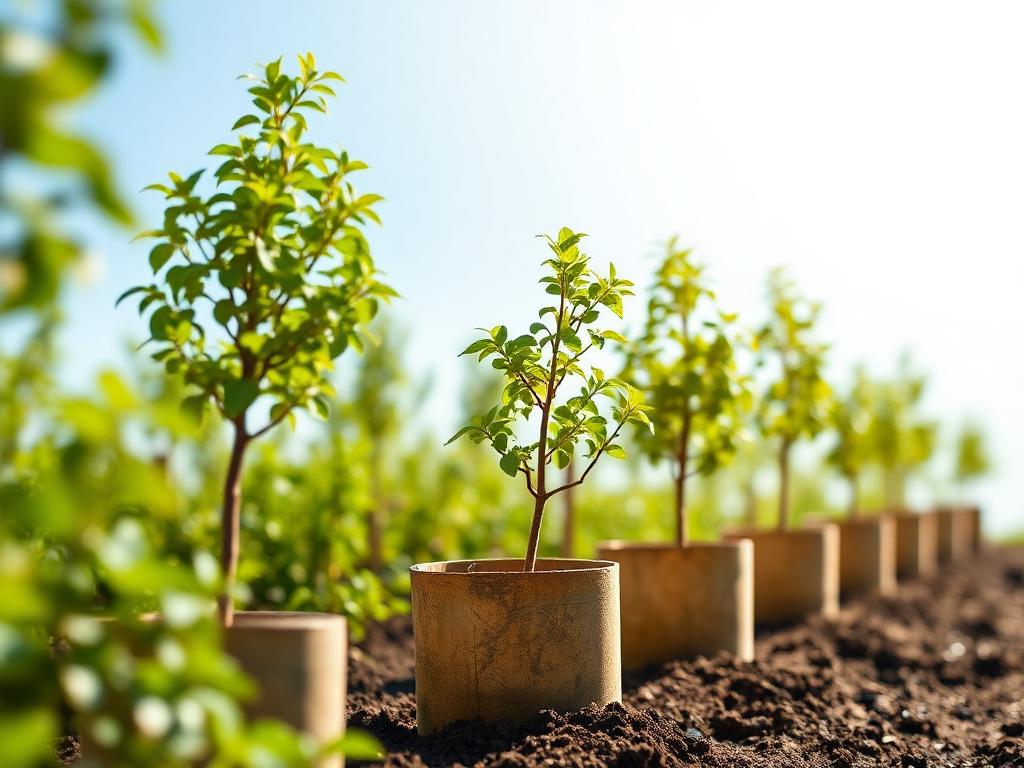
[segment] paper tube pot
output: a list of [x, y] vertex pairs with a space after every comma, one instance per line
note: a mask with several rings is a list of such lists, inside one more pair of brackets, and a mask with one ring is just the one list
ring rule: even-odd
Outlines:
[[980, 551], [983, 541], [982, 514], [980, 507], [976, 506], [971, 506], [967, 508], [968, 512], [971, 521], [971, 552], [975, 554]]
[[567, 713], [594, 704], [601, 706], [621, 700], [619, 568], [616, 562], [562, 559], [537, 560], [535, 573], [522, 573], [522, 559], [429, 562], [411, 567], [412, 607], [416, 662], [416, 703], [418, 732], [425, 735], [460, 720], [523, 721], [545, 708]]
[[731, 531], [726, 535], [730, 541], [748, 537], [754, 544], [754, 617], [756, 623], [772, 625], [797, 620], [812, 614], [821, 614], [829, 618], [837, 614], [839, 605], [839, 570], [840, 552], [839, 529], [836, 524], [828, 523], [789, 530], [764, 530], [748, 529]]
[[660, 543], [606, 542], [599, 546], [599, 558], [619, 563], [621, 602], [623, 668], [631, 671], [673, 659], [715, 655], [722, 650], [748, 661], [753, 659], [753, 544], [748, 540], [690, 544], [684, 547]]
[[[279, 719], [310, 735], [320, 744], [332, 742], [343, 735], [345, 726], [347, 653], [347, 629], [344, 617], [330, 614], [268, 611], [235, 612], [233, 625], [225, 630], [225, 645], [228, 652], [259, 687], [259, 695], [245, 706], [250, 717], [270, 717]], [[317, 764], [319, 768], [340, 768], [344, 759], [337, 757]]]
[[937, 508], [935, 512], [937, 523], [938, 548], [937, 553], [938, 563], [943, 564], [958, 561], [970, 555], [973, 548], [973, 521], [969, 508], [963, 507], [946, 506]]
[[893, 515], [897, 528], [897, 575], [899, 579], [911, 579], [931, 574], [936, 570], [938, 553], [938, 522], [936, 516], [930, 513], [901, 512]]
[[840, 591], [843, 596], [872, 592], [891, 595], [897, 588], [897, 543], [896, 522], [888, 515], [879, 516], [854, 518], [839, 522], [840, 538]]

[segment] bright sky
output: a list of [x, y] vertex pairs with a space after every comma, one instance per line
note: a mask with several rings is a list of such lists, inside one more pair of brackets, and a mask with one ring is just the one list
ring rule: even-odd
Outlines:
[[[1024, 363], [1021, 359], [1024, 211], [1024, 46], [1019, 45], [1024, 9], [1018, 2], [620, 2], [307, 2], [255, 1], [166, 0], [162, 5], [169, 51], [155, 59], [130, 46], [113, 80], [85, 110], [84, 128], [109, 148], [144, 229], [159, 221], [160, 199], [133, 193], [171, 170], [190, 171], [207, 163], [204, 152], [224, 138], [249, 101], [235, 76], [279, 55], [313, 50], [321, 66], [339, 70], [349, 79], [330, 115], [314, 123], [314, 134], [371, 163], [360, 188], [384, 194], [384, 228], [371, 234], [377, 260], [404, 297], [396, 312], [411, 328], [413, 372], [436, 375], [439, 427], [448, 429], [462, 370], [453, 360], [476, 325], [528, 326], [542, 298], [535, 281], [545, 249], [533, 236], [566, 225], [589, 233], [588, 250], [599, 262], [614, 260], [620, 273], [646, 285], [657, 244], [676, 231], [708, 261], [723, 303], [751, 324], [763, 318], [764, 277], [771, 266], [787, 265], [805, 294], [825, 302], [822, 336], [835, 342], [832, 373], [843, 380], [857, 361], [884, 375], [904, 348], [932, 375], [927, 407], [954, 429], [965, 416], [978, 418], [989, 432], [999, 471], [979, 489], [993, 532], [1024, 526]], [[144, 334], [131, 308], [113, 309], [114, 298], [126, 287], [149, 278], [144, 244], [128, 245], [129, 234], [90, 230], [100, 267], [94, 281], [74, 288], [68, 308], [66, 384], [87, 387], [97, 367], [123, 359], [123, 339]], [[639, 323], [640, 301], [627, 308]]]

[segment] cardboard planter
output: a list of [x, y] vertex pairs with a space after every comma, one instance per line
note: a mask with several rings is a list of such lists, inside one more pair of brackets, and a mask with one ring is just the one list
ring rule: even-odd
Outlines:
[[970, 548], [971, 552], [976, 554], [982, 547], [983, 538], [982, 515], [980, 507], [976, 506], [971, 506], [967, 508], [968, 514], [971, 520], [971, 544]]
[[797, 620], [814, 613], [830, 617], [837, 615], [839, 604], [840, 535], [838, 525], [827, 523], [788, 530], [762, 530], [752, 529], [731, 531], [726, 535], [730, 541], [748, 537], [754, 544], [754, 619], [759, 624], [774, 624]]
[[899, 579], [911, 579], [933, 573], [937, 569], [938, 546], [938, 521], [933, 513], [924, 513], [902, 512], [893, 515], [897, 528], [897, 575]]
[[522, 559], [429, 562], [411, 567], [412, 607], [416, 662], [416, 700], [418, 732], [424, 736], [458, 720], [523, 721], [545, 708], [567, 713], [595, 703], [600, 706], [621, 701], [619, 566], [614, 562], [540, 558], [533, 573], [522, 573]]
[[689, 544], [684, 547], [663, 543], [606, 542], [599, 546], [599, 558], [619, 563], [622, 625], [622, 662], [624, 669], [632, 671], [672, 659], [709, 656], [723, 650], [746, 661], [753, 660], [753, 545], [748, 539], [730, 542]]
[[[310, 735], [321, 745], [343, 736], [345, 725], [347, 651], [347, 627], [344, 617], [329, 614], [267, 611], [235, 612], [233, 625], [225, 630], [225, 647], [259, 687], [259, 697], [246, 706], [249, 716], [277, 718]], [[344, 759], [337, 757], [318, 763], [318, 768], [340, 768]]]
[[938, 541], [937, 557], [940, 564], [954, 562], [969, 556], [973, 548], [974, 523], [969, 509], [965, 507], [940, 507], [935, 510]]
[[852, 518], [838, 523], [840, 535], [840, 589], [842, 596], [871, 592], [891, 595], [897, 588], [897, 523], [891, 516], [880, 516]]

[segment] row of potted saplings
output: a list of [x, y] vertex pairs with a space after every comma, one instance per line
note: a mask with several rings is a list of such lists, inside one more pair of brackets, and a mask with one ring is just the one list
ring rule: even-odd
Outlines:
[[[599, 276], [579, 246], [584, 235], [564, 229], [550, 238], [541, 282], [547, 301], [526, 333], [514, 337], [497, 325], [464, 350], [503, 372], [505, 384], [499, 403], [455, 434], [494, 448], [502, 471], [522, 481], [534, 507], [525, 559], [436, 562], [411, 568], [418, 728], [427, 735], [458, 719], [523, 719], [546, 707], [565, 711], [621, 699], [621, 668], [722, 650], [751, 659], [754, 620], [777, 621], [815, 612], [834, 613], [841, 588], [891, 590], [896, 574], [915, 575], [933, 568], [937, 551], [946, 557], [977, 546], [977, 514], [883, 516], [789, 530], [789, 455], [794, 444], [825, 429], [831, 398], [820, 373], [826, 348], [809, 340], [817, 308], [797, 299], [782, 274], [772, 275], [770, 320], [756, 333], [755, 350], [776, 379], [754, 400], [750, 379], [736, 368], [734, 317], [720, 311], [693, 254], [671, 241], [651, 290], [643, 334], [633, 343], [598, 323], [609, 313], [620, 318], [633, 284], [609, 270]], [[379, 281], [363, 230], [379, 197], [354, 194], [349, 177], [366, 166], [342, 152], [306, 142], [306, 117], [324, 110], [336, 73], [320, 72], [308, 54], [293, 77], [272, 62], [249, 90], [258, 113], [237, 120], [234, 129], [256, 131], [210, 151], [223, 158], [211, 194], [200, 193], [197, 173], [152, 186], [168, 200], [162, 228], [143, 233], [158, 241], [149, 256], [155, 282], [125, 292], [140, 295], [139, 312], [148, 312], [153, 357], [189, 386], [186, 408], [219, 412], [235, 435], [223, 491], [221, 558], [225, 583], [219, 611], [228, 650], [260, 686], [251, 714], [280, 718], [327, 744], [344, 732], [346, 629], [343, 617], [325, 614], [233, 611], [232, 597], [238, 558], [241, 478], [251, 444], [301, 410], [324, 415], [333, 360], [361, 342], [362, 331], [394, 291]], [[584, 483], [602, 456], [625, 457], [621, 439], [628, 428], [648, 457], [667, 460], [673, 470], [678, 537], [673, 544], [608, 543], [596, 561], [537, 559], [544, 510], [552, 498]], [[685, 515], [688, 480], [711, 473], [728, 460], [752, 409], [764, 439], [777, 446], [781, 484], [779, 531], [731, 531], [720, 544], [690, 544]], [[611, 377], [587, 361], [609, 343], [629, 350], [625, 373]]]

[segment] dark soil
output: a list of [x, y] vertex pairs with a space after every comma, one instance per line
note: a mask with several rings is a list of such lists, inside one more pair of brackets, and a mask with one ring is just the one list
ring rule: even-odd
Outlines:
[[412, 639], [408, 618], [373, 629], [364, 643], [352, 650], [349, 686], [349, 724], [372, 733], [388, 748], [388, 766], [494, 765], [499, 766], [861, 766], [1024, 766], [1024, 549], [995, 550], [928, 580], [902, 585], [897, 598], [869, 597], [847, 603], [837, 621], [818, 620], [758, 635], [756, 662], [742, 663], [726, 656], [668, 664], [624, 681], [624, 703], [567, 714], [545, 712], [523, 725], [460, 723], [431, 738], [416, 735]]

